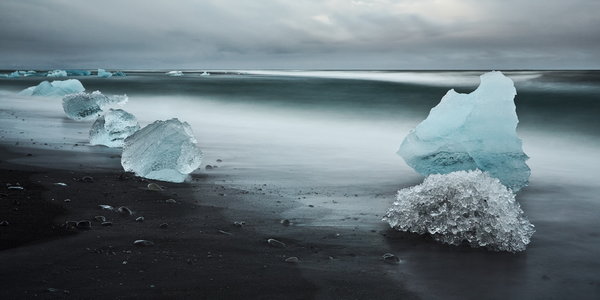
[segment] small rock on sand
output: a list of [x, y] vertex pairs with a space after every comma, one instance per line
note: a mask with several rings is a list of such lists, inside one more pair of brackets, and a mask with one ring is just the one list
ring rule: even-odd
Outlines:
[[282, 242], [272, 238], [268, 238], [270, 239], [267, 239], [267, 243], [272, 247], [279, 248], [285, 248], [286, 246], [286, 244]]
[[94, 180], [92, 176], [83, 176], [81, 179], [82, 182], [91, 183], [95, 182], [94, 181]]
[[102, 222], [101, 225], [104, 226], [112, 226], [112, 222], [106, 221], [107, 222]]
[[133, 211], [128, 208], [124, 206], [122, 206], [117, 209], [117, 211], [118, 213], [124, 216], [129, 216], [133, 215]]
[[91, 222], [88, 220], [83, 220], [78, 222], [77, 222], [76, 226], [78, 229], [82, 229], [87, 230], [91, 229]]
[[298, 257], [289, 257], [285, 259], [285, 262], [290, 263], [298, 263], [299, 261]]
[[137, 222], [142, 222], [146, 219], [142, 216], [138, 217], [134, 220]]
[[100, 222], [101, 222], [101, 223], [106, 221], [106, 218], [103, 216], [95, 216], [94, 219], [95, 221]]
[[174, 199], [168, 199], [164, 201], [168, 204], [175, 204], [178, 202]]
[[133, 244], [136, 246], [145, 247], [152, 246], [155, 244], [151, 241], [147, 240], [135, 240]]
[[383, 261], [390, 264], [399, 264], [400, 260], [398, 257], [393, 254], [389, 253], [385, 253], [382, 257]]
[[163, 223], [159, 225], [159, 228], [163, 229], [167, 229], [168, 227], [168, 223]]
[[163, 189], [162, 187], [155, 183], [150, 183], [147, 185], [147, 189], [149, 190], [156, 191], [162, 191]]

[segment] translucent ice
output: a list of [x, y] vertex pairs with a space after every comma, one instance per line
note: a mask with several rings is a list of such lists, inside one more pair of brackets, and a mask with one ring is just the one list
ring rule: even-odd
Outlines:
[[169, 76], [174, 76], [178, 77], [179, 76], [183, 76], [183, 72], [181, 71], [170, 71], [166, 73]]
[[91, 72], [86, 70], [66, 70], [67, 75], [70, 76], [90, 76], [91, 74]]
[[435, 240], [452, 245], [459, 245], [464, 242], [473, 247], [483, 247], [496, 251], [505, 251], [516, 252], [525, 250], [535, 230], [533, 225], [528, 221], [515, 198], [514, 194], [498, 180], [479, 170], [473, 171], [458, 171], [443, 175], [438, 174], [428, 176], [422, 184], [398, 191], [397, 200], [382, 219], [390, 224], [394, 229], [422, 234], [429, 233]]
[[95, 145], [104, 145], [110, 147], [123, 147], [123, 140], [141, 128], [140, 127], [135, 116], [121, 109], [111, 109], [96, 120], [93, 124], [89, 132], [90, 144]]
[[127, 75], [124, 72], [120, 71], [116, 71], [112, 73], [112, 76], [119, 77], [124, 77]]
[[105, 71], [107, 70], [102, 69], [98, 69], [97, 72], [97, 76], [103, 78], [108, 78], [112, 76], [113, 74], [110, 72]]
[[199, 75], [203, 76], [210, 76], [211, 74], [205, 71]]
[[67, 72], [64, 70], [54, 70], [52, 71], [48, 71], [47, 76], [48, 77], [67, 77]]
[[174, 182], [183, 182], [187, 178], [189, 174], [200, 166], [202, 158], [202, 152], [197, 146], [197, 142], [188, 123], [179, 121], [178, 119], [171, 119], [166, 121], [157, 121], [139, 130], [132, 135], [125, 139], [122, 155], [121, 163], [125, 171], [132, 171], [137, 175], [146, 178]]
[[63, 98], [63, 109], [68, 117], [74, 120], [91, 120], [100, 116], [105, 109], [115, 105], [122, 105], [127, 102], [128, 98], [126, 95], [106, 96], [98, 91], [94, 91], [93, 93], [86, 93], [84, 92], [68, 95]]
[[29, 87], [20, 92], [19, 95], [36, 96], [63, 96], [69, 94], [83, 92], [85, 89], [79, 80], [75, 79], [70, 79], [61, 81], [57, 80], [51, 82], [45, 81], [42, 82], [36, 86]]
[[499, 179], [505, 185], [516, 191], [527, 185], [531, 171], [525, 162], [529, 157], [522, 151], [522, 143], [516, 134], [518, 120], [513, 99], [517, 92], [512, 81], [500, 72], [489, 72], [481, 76], [480, 86], [470, 94], [461, 94], [451, 90], [444, 96], [438, 105], [431, 110], [428, 117], [417, 126], [404, 140], [398, 152], [410, 166], [423, 175], [436, 174], [444, 174], [459, 170], [469, 170], [480, 169]]

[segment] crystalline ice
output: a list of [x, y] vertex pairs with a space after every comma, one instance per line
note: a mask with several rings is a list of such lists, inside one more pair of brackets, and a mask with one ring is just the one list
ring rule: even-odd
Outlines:
[[45, 81], [42, 82], [36, 86], [29, 87], [20, 92], [19, 95], [36, 96], [62, 96], [74, 93], [83, 92], [85, 89], [79, 80], [75, 79], [70, 79], [62, 81], [56, 80], [51, 82]]
[[64, 70], [52, 70], [54, 71], [50, 71], [47, 73], [47, 77], [67, 77], [67, 72]]
[[110, 72], [105, 71], [107, 70], [102, 69], [98, 69], [97, 72], [97, 76], [103, 78], [108, 78], [112, 76], [113, 74]]
[[206, 72], [204, 72], [199, 75], [204, 76], [210, 76], [211, 74], [205, 71]]
[[530, 171], [525, 162], [529, 157], [522, 151], [522, 143], [515, 133], [518, 121], [513, 100], [516, 93], [513, 81], [499, 72], [489, 72], [481, 76], [481, 85], [470, 94], [460, 94], [451, 89], [431, 111], [429, 116], [416, 127], [404, 140], [398, 152], [410, 166], [423, 175], [436, 174], [444, 174], [459, 170], [469, 170], [480, 169], [488, 172], [507, 186], [516, 191], [527, 185]]
[[86, 93], [84, 92], [68, 95], [63, 98], [63, 109], [68, 117], [74, 120], [91, 120], [100, 116], [103, 110], [115, 105], [122, 105], [127, 102], [128, 98], [126, 95], [106, 96], [98, 91], [94, 91], [93, 93]]
[[189, 174], [200, 166], [202, 158], [202, 153], [197, 146], [197, 142], [188, 123], [182, 122], [175, 118], [165, 121], [157, 121], [139, 130], [132, 135], [125, 139], [122, 155], [121, 163], [125, 171], [134, 171], [136, 175], [147, 178], [172, 182], [183, 182], [187, 178]]
[[473, 247], [484, 247], [491, 250], [516, 252], [525, 250], [534, 232], [534, 227], [526, 218], [515, 198], [514, 194], [498, 180], [479, 170], [473, 171], [458, 171], [443, 175], [438, 174], [428, 176], [422, 184], [398, 191], [397, 200], [382, 219], [398, 230], [424, 234], [429, 233], [435, 240], [453, 245], [459, 245], [464, 242]]
[[124, 72], [120, 71], [116, 71], [112, 73], [112, 76], [119, 77], [124, 77], [127, 75]]
[[172, 76], [183, 76], [183, 72], [181, 71], [170, 71], [166, 73], [167, 75]]
[[91, 74], [91, 72], [86, 70], [66, 70], [67, 75], [70, 76], [90, 76]]
[[89, 133], [90, 144], [95, 145], [104, 145], [110, 147], [123, 147], [123, 140], [141, 128], [140, 127], [135, 116], [121, 109], [111, 109], [93, 123]]

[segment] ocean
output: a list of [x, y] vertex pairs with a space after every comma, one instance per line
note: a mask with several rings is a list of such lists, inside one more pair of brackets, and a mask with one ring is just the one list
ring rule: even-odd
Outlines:
[[[165, 71], [126, 71], [127, 77], [98, 78], [94, 77], [77, 77], [89, 91], [99, 90], [105, 94], [127, 94], [130, 100], [123, 108], [137, 116], [143, 126], [155, 120], [176, 117], [191, 124], [208, 164], [222, 158], [226, 168], [219, 171], [218, 181], [235, 186], [258, 184], [276, 185], [283, 195], [300, 195], [298, 201], [313, 204], [305, 192], [319, 186], [357, 194], [354, 201], [345, 200], [345, 206], [320, 203], [326, 213], [314, 216], [302, 209], [288, 211], [286, 216], [303, 220], [303, 226], [347, 226], [338, 221], [346, 214], [369, 213], [359, 224], [368, 229], [381, 229], [380, 217], [394, 200], [394, 194], [398, 189], [418, 184], [422, 179], [395, 153], [406, 134], [419, 123], [450, 89], [463, 93], [471, 92], [477, 87], [482, 71], [288, 71], [215, 70], [208, 76], [202, 76], [202, 71], [186, 71], [183, 77], [168, 77]], [[564, 295], [571, 293], [597, 293], [599, 288], [600, 252], [600, 184], [596, 176], [600, 167], [600, 71], [505, 71], [505, 75], [514, 80], [517, 91], [515, 102], [519, 119], [518, 131], [532, 172], [529, 185], [517, 195], [517, 200], [537, 230], [528, 249], [522, 256], [477, 252], [467, 257], [444, 248], [426, 248], [404, 259], [421, 262], [413, 265], [407, 262], [408, 274], [427, 278], [418, 289], [436, 288], [457, 293], [455, 281], [490, 281], [481, 277], [493, 265], [496, 279], [530, 292], [518, 296], [538, 296], [543, 288]], [[17, 92], [46, 78], [29, 77], [12, 79], [0, 78], [0, 106], [3, 144], [32, 139], [44, 141], [56, 150], [70, 143], [86, 143], [86, 132], [63, 116], [60, 100], [14, 96]], [[27, 108], [39, 121], [27, 125], [7, 118], [5, 113], [17, 107]], [[472, 273], [452, 278], [453, 270], [467, 267]], [[342, 192], [332, 194], [332, 201], [343, 201]], [[512, 296], [498, 287], [496, 295]], [[42, 147], [40, 141], [31, 147]], [[542, 277], [551, 279], [539, 283]], [[430, 274], [439, 272], [439, 278]]]

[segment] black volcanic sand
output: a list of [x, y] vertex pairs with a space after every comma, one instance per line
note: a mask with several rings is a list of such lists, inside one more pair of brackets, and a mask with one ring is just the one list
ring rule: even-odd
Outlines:
[[[386, 249], [373, 249], [366, 238], [349, 230], [334, 230], [330, 228], [285, 226], [275, 212], [272, 217], [254, 213], [241, 207], [236, 209], [245, 216], [245, 225], [238, 227], [224, 217], [221, 208], [204, 203], [214, 201], [234, 201], [240, 197], [253, 197], [249, 191], [232, 189], [207, 183], [203, 176], [195, 176], [193, 183], [179, 184], [157, 182], [165, 190], [155, 191], [147, 189], [148, 181], [117, 170], [112, 172], [71, 171], [26, 167], [8, 164], [4, 160], [0, 165], [0, 180], [2, 185], [19, 183], [24, 190], [2, 190], [0, 220], [7, 220], [10, 225], [1, 227], [0, 258], [0, 299], [48, 298], [95, 299], [161, 298], [213, 299], [236, 298], [261, 299], [309, 299], [313, 298], [362, 299], [384, 298], [405, 299], [418, 298], [401, 285], [388, 279], [389, 274], [400, 274], [399, 265], [387, 264], [380, 258]], [[101, 203], [115, 207], [126, 206], [135, 213], [132, 217], [98, 208]], [[91, 229], [64, 228], [65, 222], [87, 220], [92, 222]], [[267, 242], [270, 237], [285, 243], [285, 248], [272, 247]], [[2, 158], [20, 155], [15, 149], [2, 149]], [[139, 239], [152, 241], [154, 246], [140, 247], [132, 244]], [[113, 226], [103, 226], [93, 219], [103, 215]], [[291, 256], [299, 257], [299, 262], [293, 264], [284, 260]], [[83, 176], [92, 176], [93, 182], [82, 181]], [[142, 223], [134, 221], [139, 216], [146, 218]], [[166, 199], [174, 199], [177, 203], [167, 203]], [[369, 233], [380, 238], [382, 233]], [[307, 267], [302, 273], [299, 265]]]

